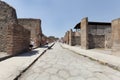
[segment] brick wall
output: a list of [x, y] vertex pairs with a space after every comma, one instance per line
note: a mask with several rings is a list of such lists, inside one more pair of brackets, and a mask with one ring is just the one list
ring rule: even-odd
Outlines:
[[10, 54], [14, 54], [24, 52], [29, 50], [30, 38], [30, 31], [26, 30], [28, 29], [23, 28], [23, 26], [16, 24], [12, 24], [8, 26], [7, 33], [7, 53]]
[[111, 46], [111, 25], [101, 25], [96, 24], [92, 25], [88, 25], [89, 27], [89, 32], [88, 30], [89, 38], [89, 48], [107, 48], [105, 49], [111, 48], [112, 44]]
[[42, 41], [42, 35], [41, 24], [41, 20], [39, 19], [18, 19], [18, 23], [23, 26], [25, 26], [23, 27], [29, 30], [30, 30], [31, 34], [31, 38], [34, 42], [35, 43], [34, 47], [36, 47], [41, 46], [39, 45], [43, 43], [41, 43]]
[[18, 22], [15, 9], [10, 6], [6, 3], [2, 1], [0, 1], [0, 52], [4, 52], [9, 54], [11, 55], [16, 54], [21, 52], [26, 51], [29, 49], [30, 37], [30, 31], [29, 31], [24, 28], [22, 27], [24, 26], [18, 25]]
[[74, 32], [74, 44], [77, 45], [81, 45], [81, 41], [80, 32], [78, 31], [76, 32]]
[[73, 46], [78, 45], [80, 45], [80, 32], [73, 32], [72, 29], [69, 31], [69, 45]]
[[7, 27], [10, 23], [11, 24], [17, 23], [17, 18], [15, 9], [13, 8], [9, 5], [2, 1], [0, 1], [0, 52], [7, 52], [6, 46], [7, 44], [7, 40], [6, 42], [7, 38], [6, 40], [7, 33], [6, 35], [7, 30], [6, 32], [7, 29]]
[[109, 23], [104, 23], [100, 22], [102, 23], [98, 22], [88, 22], [88, 18], [84, 18], [83, 20], [82, 18], [81, 25], [81, 48], [87, 49], [90, 48], [103, 48], [110, 49], [112, 46], [111, 30], [111, 24]]
[[92, 48], [104, 48], [105, 46], [105, 35], [89, 35], [89, 46], [90, 50]]

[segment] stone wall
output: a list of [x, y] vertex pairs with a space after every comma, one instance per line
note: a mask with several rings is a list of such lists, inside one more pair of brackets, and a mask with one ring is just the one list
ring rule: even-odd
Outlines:
[[74, 44], [77, 45], [81, 45], [81, 36], [79, 31], [75, 32], [74, 33], [74, 37], [75, 35], [74, 40]]
[[41, 24], [41, 20], [39, 19], [18, 19], [18, 23], [23, 26], [25, 26], [23, 27], [31, 31], [31, 37], [32, 41], [34, 41], [35, 45], [34, 43], [34, 47], [40, 47], [38, 46], [42, 45], [42, 35]]
[[16, 10], [14, 8], [2, 1], [0, 1], [0, 21], [4, 22], [1, 24], [0, 23], [0, 27], [1, 25], [5, 25], [14, 23], [18, 23], [17, 22]]
[[6, 38], [7, 35], [6, 34], [7, 30], [6, 32], [7, 29], [7, 26], [10, 24], [18, 23], [17, 22], [16, 12], [15, 9], [10, 6], [4, 2], [2, 1], [0, 1], [0, 52], [6, 52], [7, 51], [6, 48], [7, 43]]
[[111, 48], [112, 44], [111, 46], [111, 25], [100, 25], [99, 23], [99, 26], [96, 22], [96, 24], [91, 25], [87, 25], [89, 26], [89, 32], [88, 30], [89, 38], [89, 48]]
[[10, 54], [14, 54], [24, 52], [29, 50], [30, 38], [30, 31], [29, 31], [22, 26], [17, 24], [12, 24], [8, 26], [7, 31], [7, 37], [6, 35], [7, 39], [7, 53]]
[[105, 49], [111, 49], [112, 47], [112, 26], [109, 26], [105, 27]]
[[73, 46], [78, 45], [82, 44], [80, 42], [80, 32], [73, 32], [72, 29], [69, 31], [69, 45]]
[[103, 35], [89, 35], [89, 47], [90, 49], [95, 48], [104, 48], [105, 46], [105, 36]]
[[43, 33], [42, 35], [42, 45], [46, 45], [47, 39], [48, 39], [47, 36], [46, 37]]
[[81, 29], [81, 48], [87, 49], [92, 48], [100, 48], [111, 49], [112, 45], [111, 30], [111, 24], [110, 23], [100, 22], [88, 22], [88, 18], [83, 18], [85, 19], [82, 19], [80, 27]]
[[64, 42], [67, 44], [69, 44], [69, 32], [68, 30], [65, 34], [64, 38]]
[[113, 44], [112, 49], [115, 54], [116, 53], [120, 53], [120, 18], [118, 19], [116, 19], [112, 21], [112, 46]]
[[89, 43], [88, 39], [89, 41], [88, 36], [88, 18], [83, 18], [81, 21], [81, 48], [86, 49], [90, 48], [89, 47]]
[[18, 25], [18, 22], [15, 9], [10, 6], [6, 3], [2, 1], [0, 1], [0, 52], [2, 52], [7, 53], [11, 55], [23, 52], [23, 51], [27, 51], [29, 49], [30, 39], [30, 32], [24, 28], [22, 27], [24, 26]]

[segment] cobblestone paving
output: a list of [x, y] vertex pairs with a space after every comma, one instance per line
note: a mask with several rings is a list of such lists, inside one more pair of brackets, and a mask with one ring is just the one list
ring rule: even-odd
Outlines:
[[93, 61], [86, 57], [84, 57], [74, 53], [74, 52], [64, 49], [57, 43], [56, 43], [54, 47], [46, 52], [35, 64], [20, 77], [19, 80], [120, 80], [120, 72], [106, 66], [102, 65], [95, 61]]

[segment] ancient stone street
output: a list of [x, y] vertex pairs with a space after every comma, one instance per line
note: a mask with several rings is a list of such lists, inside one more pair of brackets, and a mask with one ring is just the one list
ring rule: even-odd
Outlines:
[[0, 80], [120, 80], [120, 17], [119, 0], [117, 1], [112, 0], [108, 1], [80, 0], [74, 1], [76, 0], [69, 0], [71, 1], [63, 0], [32, 0], [28, 1], [22, 0], [0, 0]]
[[120, 80], [120, 72], [109, 67], [101, 64], [86, 57], [81, 56], [76, 53], [66, 49], [62, 48], [60, 44], [58, 43], [57, 43], [51, 48], [53, 49], [48, 50], [37, 62], [24, 73], [22, 75], [18, 80]]

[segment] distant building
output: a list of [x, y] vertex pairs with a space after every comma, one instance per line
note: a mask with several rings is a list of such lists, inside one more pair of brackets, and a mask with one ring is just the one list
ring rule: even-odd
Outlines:
[[81, 42], [80, 40], [81, 44], [81, 47], [84, 48], [88, 49], [91, 48], [89, 49], [94, 48], [111, 48], [112, 47], [111, 40], [112, 42], [111, 37], [111, 23], [107, 22], [90, 22], [89, 23], [88, 18], [83, 18], [85, 19], [81, 19], [83, 20], [75, 26], [76, 29], [80, 29], [81, 37]]
[[107, 22], [90, 22], [89, 23], [88, 18], [83, 18], [80, 23], [76, 24], [77, 25], [73, 28], [77, 30], [73, 32], [72, 30], [68, 31], [65, 35], [66, 36], [65, 39], [66, 42], [71, 45], [81, 45], [81, 47], [85, 49], [98, 48], [110, 48], [112, 47], [112, 43], [111, 40], [112, 42], [111, 35], [112, 35], [111, 32], [111, 23]]
[[48, 42], [51, 43], [56, 41], [60, 38], [56, 38], [55, 36], [49, 36], [48, 38]]

